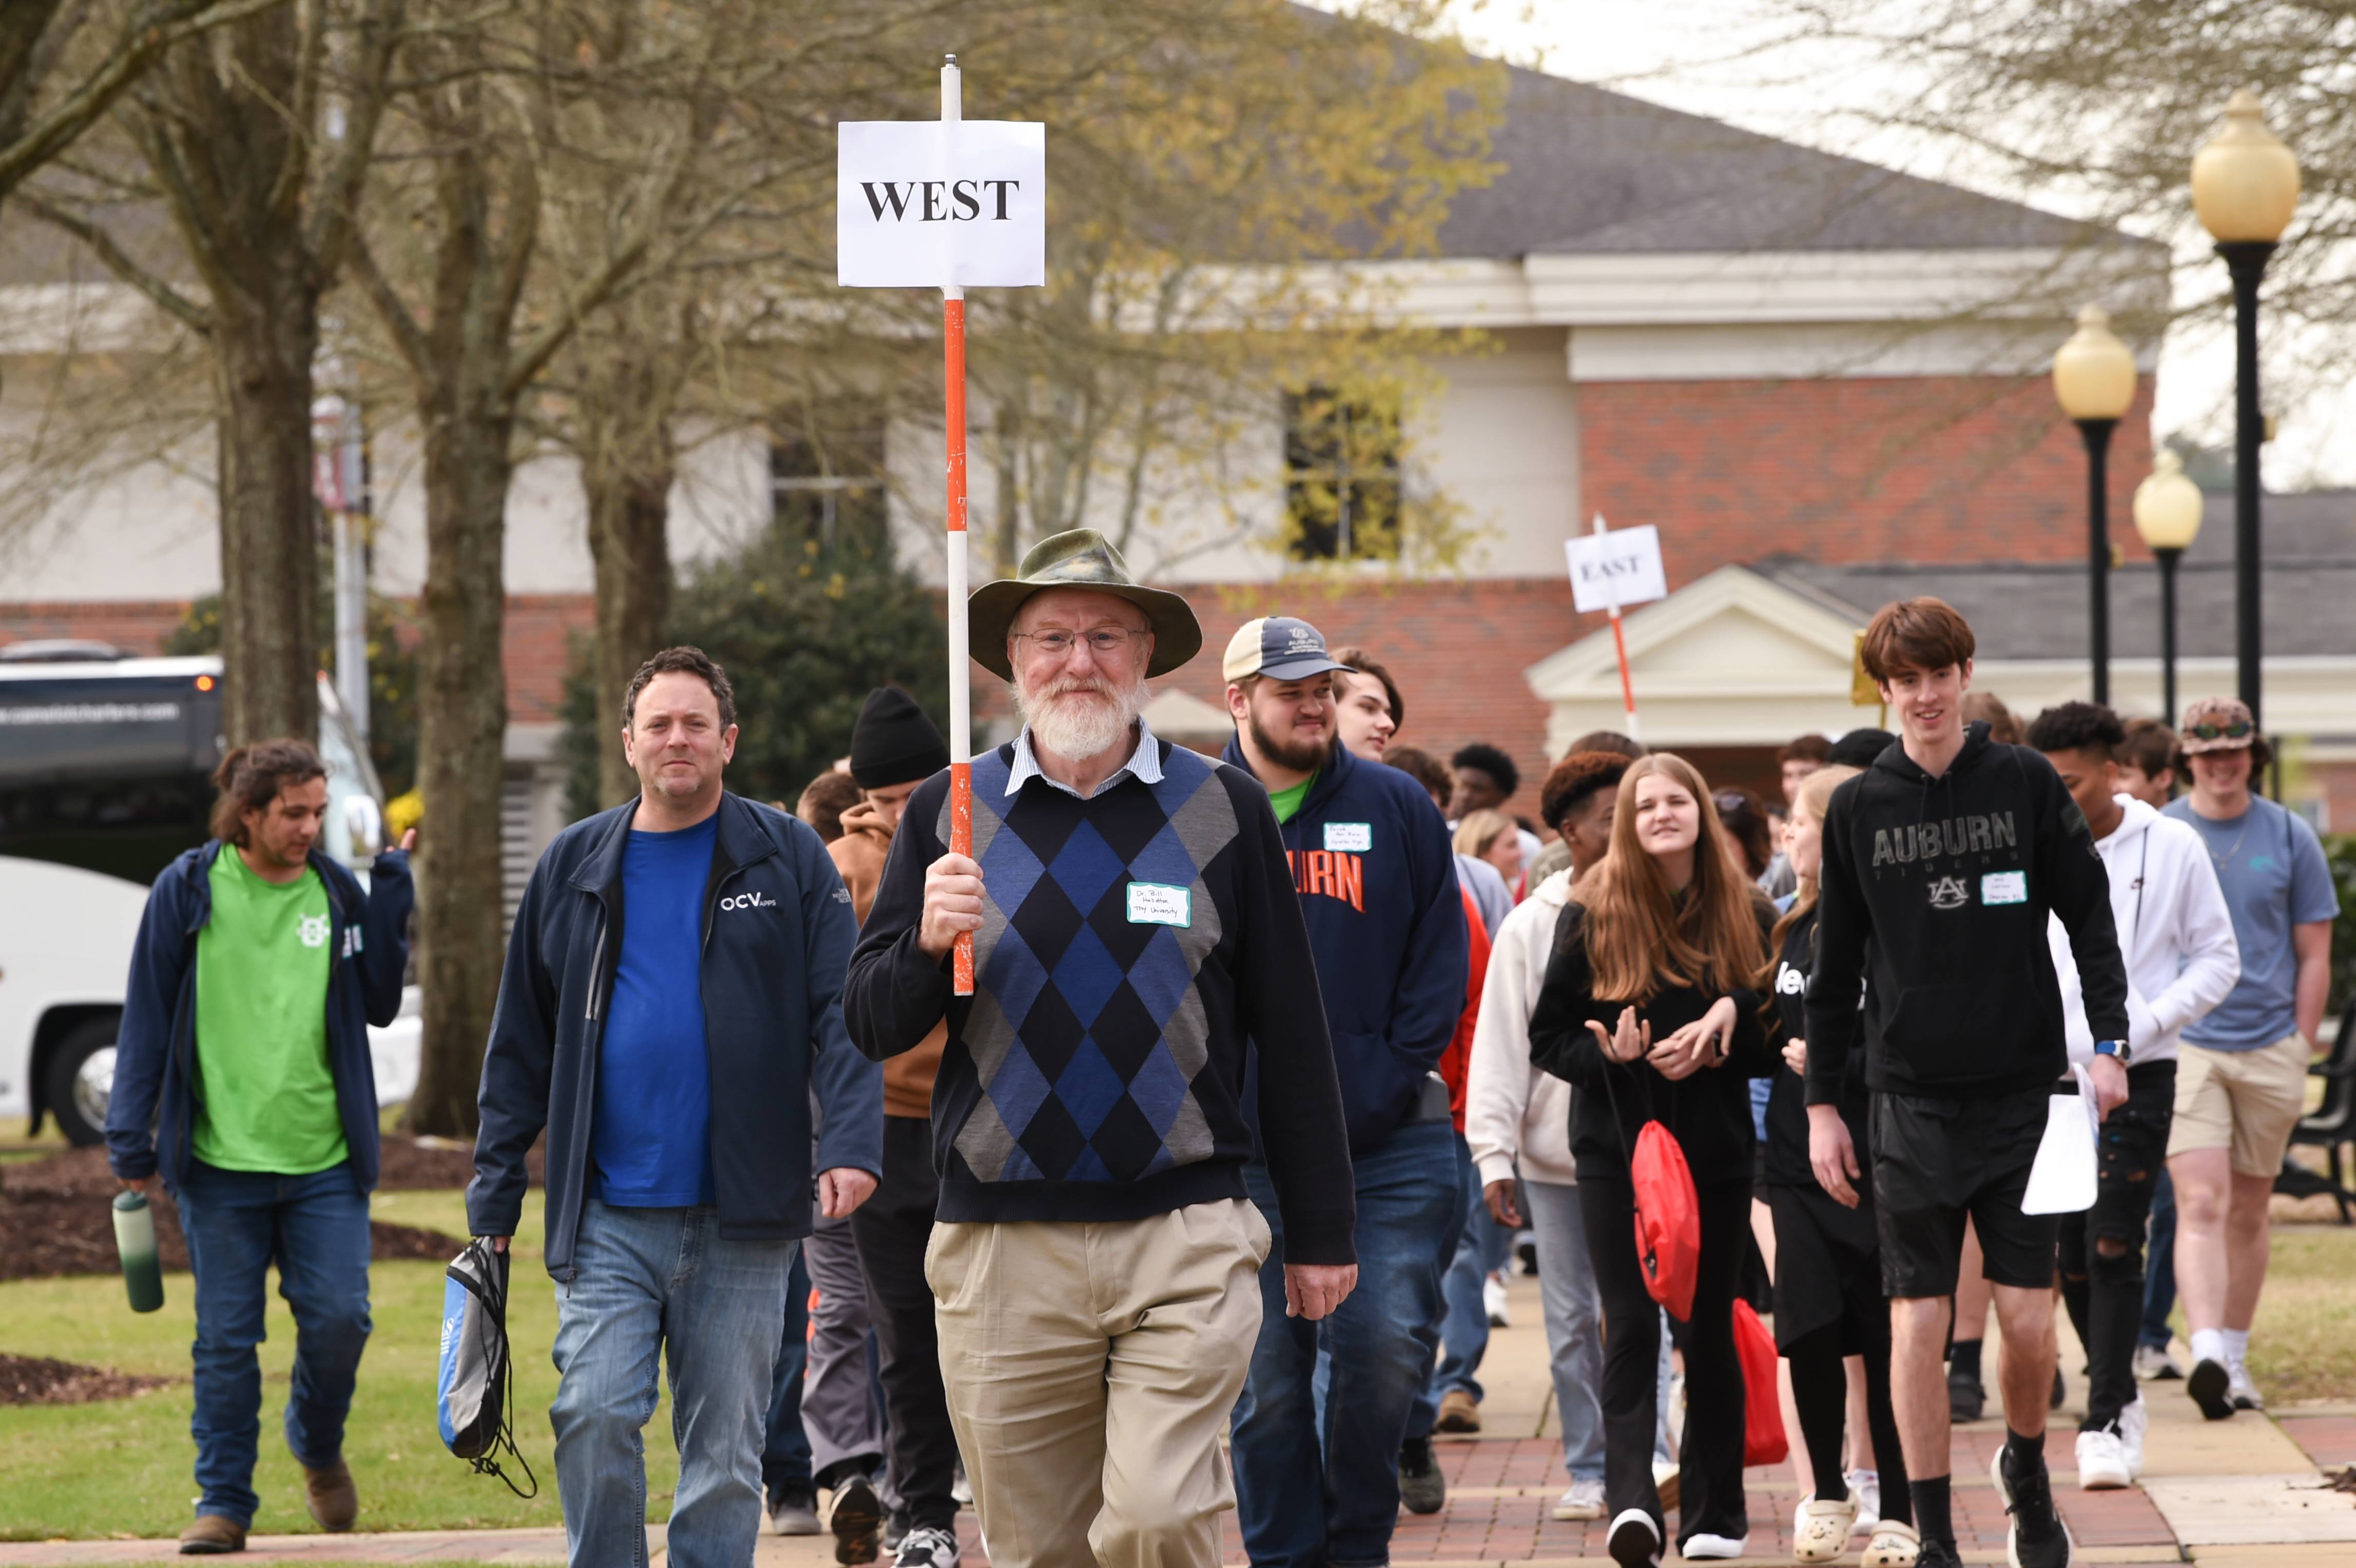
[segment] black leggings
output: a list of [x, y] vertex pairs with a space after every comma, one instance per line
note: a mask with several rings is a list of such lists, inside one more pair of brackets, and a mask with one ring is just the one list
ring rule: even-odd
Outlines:
[[[2088, 1356], [2089, 1386], [2087, 1413], [2081, 1431], [2108, 1428], [2137, 1394], [2131, 1359], [2140, 1332], [2145, 1290], [2144, 1249], [2155, 1180], [2163, 1169], [2171, 1122], [2177, 1062], [2168, 1059], [2128, 1069], [2129, 1098], [2105, 1117], [2099, 1138], [2098, 1196], [2091, 1210], [2061, 1216], [2059, 1258], [2063, 1300]], [[2101, 1248], [2105, 1241], [2119, 1250], [2107, 1256]]]
[[[1815, 1498], [1838, 1501], [1847, 1490], [1842, 1458], [1847, 1389], [1841, 1324], [1833, 1322], [1810, 1332], [1783, 1351], [1790, 1365], [1794, 1403], [1815, 1478]], [[1889, 1322], [1886, 1312], [1868, 1321], [1861, 1352], [1866, 1368], [1868, 1424], [1877, 1461], [1883, 1518], [1911, 1524], [1912, 1513], [1908, 1477], [1890, 1400]]]
[[[1745, 1424], [1745, 1384], [1732, 1334], [1731, 1308], [1750, 1234], [1750, 1184], [1708, 1185], [1698, 1189], [1700, 1245], [1697, 1287], [1682, 1341], [1685, 1358], [1687, 1416], [1680, 1449], [1680, 1545], [1700, 1532], [1740, 1539], [1748, 1530], [1742, 1482]], [[1590, 1178], [1581, 1175], [1577, 1186], [1605, 1327], [1601, 1403], [1606, 1441], [1606, 1492], [1609, 1515], [1641, 1508], [1658, 1524], [1664, 1516], [1651, 1467], [1658, 1422], [1659, 1309], [1648, 1292], [1633, 1244], [1633, 1188], [1624, 1176]]]

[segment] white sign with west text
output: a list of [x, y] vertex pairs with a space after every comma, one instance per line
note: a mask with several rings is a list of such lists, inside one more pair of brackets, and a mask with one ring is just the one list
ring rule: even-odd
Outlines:
[[856, 287], [1044, 286], [1045, 185], [1044, 129], [1042, 123], [991, 121], [845, 122], [838, 124], [838, 283]]

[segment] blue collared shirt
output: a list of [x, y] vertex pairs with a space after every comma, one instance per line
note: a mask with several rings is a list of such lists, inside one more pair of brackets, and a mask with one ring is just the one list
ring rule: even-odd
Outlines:
[[[1137, 742], [1128, 762], [1097, 786], [1094, 794], [1100, 795], [1117, 784], [1126, 774], [1150, 785], [1162, 783], [1162, 775], [1159, 744], [1142, 716], [1136, 720]], [[1044, 773], [1038, 766], [1028, 725], [1018, 737], [1004, 794], [1009, 796], [1018, 794], [1025, 783], [1034, 777], [1078, 799], [1092, 798]]]

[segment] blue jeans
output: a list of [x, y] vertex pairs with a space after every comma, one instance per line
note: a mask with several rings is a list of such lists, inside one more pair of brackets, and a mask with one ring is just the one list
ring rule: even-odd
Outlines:
[[1440, 1401], [1451, 1389], [1462, 1388], [1478, 1403], [1485, 1393], [1476, 1376], [1491, 1336], [1484, 1291], [1486, 1278], [1503, 1267], [1510, 1253], [1513, 1235], [1492, 1218], [1483, 1200], [1483, 1185], [1463, 1134], [1456, 1134], [1459, 1173], [1465, 1201], [1464, 1220], [1442, 1278], [1443, 1313], [1440, 1323], [1440, 1354], [1438, 1365], [1417, 1400], [1406, 1436], [1411, 1441], [1429, 1436], [1435, 1427]]
[[761, 1453], [796, 1243], [723, 1239], [715, 1207], [626, 1209], [587, 1199], [580, 1220], [573, 1281], [559, 1284], [554, 1362], [562, 1376], [550, 1413], [570, 1562], [596, 1568], [648, 1563], [643, 1428], [657, 1406], [659, 1368], [667, 1364], [680, 1466], [667, 1535], [669, 1560], [682, 1568], [741, 1568], [751, 1560], [762, 1519]]
[[[1442, 1264], [1462, 1222], [1453, 1131], [1444, 1120], [1404, 1125], [1381, 1147], [1355, 1160], [1358, 1286], [1334, 1314], [1317, 1323], [1285, 1317], [1282, 1222], [1267, 1168], [1257, 1160], [1246, 1168], [1247, 1185], [1276, 1239], [1260, 1274], [1264, 1312], [1245, 1388], [1233, 1412], [1232, 1442], [1239, 1529], [1257, 1568], [1301, 1568], [1386, 1563], [1398, 1505], [1398, 1456], [1411, 1407], [1428, 1380], [1436, 1344]], [[1321, 1400], [1312, 1386], [1321, 1372], [1326, 1388]]]
[[176, 1197], [195, 1277], [194, 1410], [191, 1429], [197, 1447], [198, 1514], [214, 1514], [249, 1527], [260, 1501], [251, 1484], [258, 1449], [262, 1387], [256, 1348], [265, 1338], [266, 1272], [273, 1264], [296, 1326], [295, 1353], [284, 1425], [288, 1446], [299, 1463], [317, 1469], [338, 1460], [359, 1364], [369, 1333], [368, 1201], [346, 1163], [313, 1175], [291, 1176], [220, 1169], [193, 1159]]
[[801, 1416], [800, 1406], [808, 1355], [809, 1285], [805, 1259], [797, 1246], [788, 1279], [783, 1335], [773, 1374], [772, 1392], [766, 1421], [761, 1468], [765, 1493], [773, 1505], [787, 1488], [809, 1492], [814, 1486], [813, 1453]]
[[[1539, 1278], [1558, 1419], [1562, 1431], [1565, 1467], [1574, 1479], [1601, 1481], [1604, 1476], [1604, 1431], [1600, 1398], [1602, 1372], [1602, 1316], [1586, 1241], [1584, 1218], [1575, 1185], [1526, 1180], [1521, 1184], [1537, 1253]], [[1664, 1372], [1658, 1400], [1664, 1413], [1667, 1409], [1666, 1364], [1667, 1336], [1663, 1334]]]
[[2164, 1162], [2159, 1168], [2151, 1198], [2143, 1314], [2137, 1343], [2167, 1349], [2172, 1336], [2169, 1319], [2175, 1303], [2174, 1253], [2177, 1216], [2172, 1186]]

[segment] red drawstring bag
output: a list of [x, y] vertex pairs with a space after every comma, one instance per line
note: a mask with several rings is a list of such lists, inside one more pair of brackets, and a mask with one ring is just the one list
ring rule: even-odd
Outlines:
[[1681, 1321], [1689, 1319], [1697, 1279], [1699, 1240], [1697, 1196], [1681, 1146], [1663, 1124], [1650, 1119], [1641, 1127], [1629, 1165], [1634, 1201], [1634, 1237], [1639, 1260], [1651, 1297]]
[[1788, 1443], [1779, 1407], [1776, 1346], [1771, 1334], [1748, 1302], [1737, 1296], [1732, 1305], [1732, 1329], [1746, 1389], [1744, 1463], [1747, 1467], [1780, 1464], [1788, 1456]]

